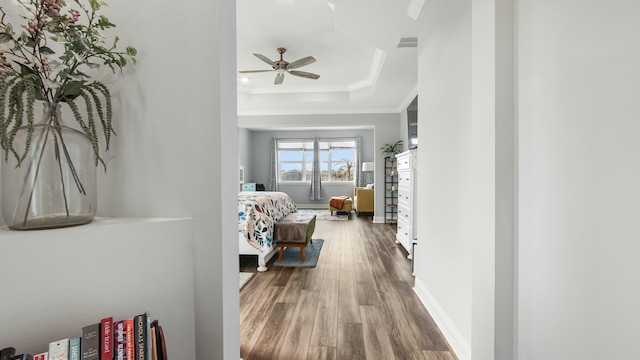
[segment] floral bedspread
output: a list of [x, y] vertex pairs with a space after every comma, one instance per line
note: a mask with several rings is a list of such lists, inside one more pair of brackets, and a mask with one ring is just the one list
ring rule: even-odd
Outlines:
[[290, 213], [297, 211], [296, 205], [286, 193], [280, 192], [239, 192], [238, 209], [239, 231], [243, 233], [251, 245], [262, 252], [270, 252], [273, 248], [273, 239], [274, 225]]

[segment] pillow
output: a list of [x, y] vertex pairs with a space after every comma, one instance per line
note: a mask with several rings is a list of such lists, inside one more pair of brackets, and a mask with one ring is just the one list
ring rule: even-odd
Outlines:
[[370, 184], [366, 184], [365, 189], [374, 189], [374, 184], [372, 183]]

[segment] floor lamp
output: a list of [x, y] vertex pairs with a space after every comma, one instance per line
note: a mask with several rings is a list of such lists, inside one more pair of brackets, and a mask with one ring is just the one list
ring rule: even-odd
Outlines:
[[[365, 173], [373, 173], [375, 168], [374, 163], [375, 162], [363, 162], [362, 165], [362, 172]], [[365, 177], [365, 185], [373, 182], [372, 179], [373, 175]]]

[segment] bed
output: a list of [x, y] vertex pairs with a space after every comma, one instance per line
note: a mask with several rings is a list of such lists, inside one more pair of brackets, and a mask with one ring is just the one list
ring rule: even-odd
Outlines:
[[273, 237], [274, 225], [292, 212], [297, 212], [297, 208], [294, 202], [286, 193], [280, 192], [240, 192], [238, 196], [238, 220], [239, 242], [239, 255], [258, 255], [258, 271], [263, 272], [267, 270], [266, 264], [277, 251], [277, 247], [274, 247]]

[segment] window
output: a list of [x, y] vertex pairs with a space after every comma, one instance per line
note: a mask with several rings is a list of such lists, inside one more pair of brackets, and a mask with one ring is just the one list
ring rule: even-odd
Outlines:
[[320, 165], [323, 181], [353, 181], [355, 168], [355, 140], [338, 140], [336, 141], [320, 141]]
[[278, 161], [280, 169], [279, 174], [280, 176], [279, 181], [310, 181], [312, 176], [313, 156], [313, 141], [298, 141], [278, 140]]
[[[320, 168], [323, 181], [353, 181], [355, 168], [355, 139], [338, 139], [334, 140], [324, 139], [319, 142], [319, 152]], [[314, 141], [310, 139], [306, 140], [278, 140], [279, 181], [290, 182], [307, 182], [311, 181], [314, 155], [313, 147]]]

